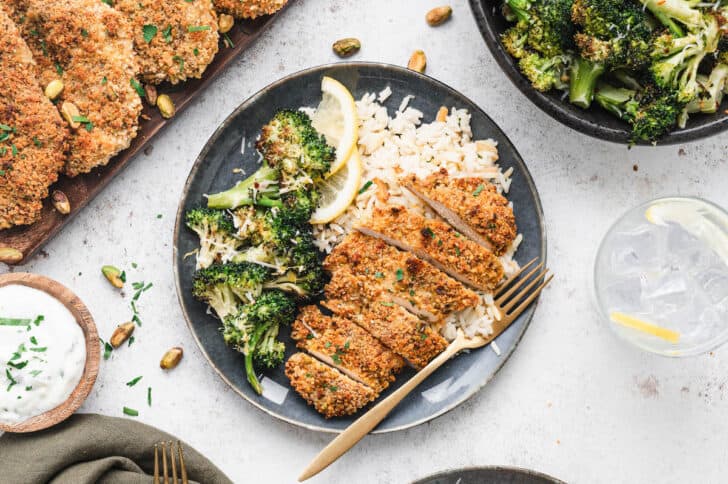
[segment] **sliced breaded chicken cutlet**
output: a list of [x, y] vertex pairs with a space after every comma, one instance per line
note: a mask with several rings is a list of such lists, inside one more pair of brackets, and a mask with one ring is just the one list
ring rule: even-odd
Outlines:
[[42, 206], [42, 201], [48, 194], [48, 187], [57, 180], [58, 174], [63, 168], [67, 132], [65, 124], [52, 104], [46, 97], [36, 79], [35, 66], [32, 55], [15, 25], [4, 10], [0, 8], [0, 103], [0, 229], [33, 223], [38, 219]]
[[477, 294], [435, 267], [412, 254], [401, 251], [379, 239], [355, 232], [348, 236], [337, 246], [331, 252], [324, 262], [324, 268], [332, 274], [334, 280], [346, 271], [363, 282], [368, 289], [381, 291], [383, 297], [405, 307], [416, 314], [433, 322], [440, 322], [453, 312], [475, 306], [480, 302]]
[[319, 412], [327, 418], [349, 415], [353, 414], [377, 397], [377, 393], [372, 389], [305, 353], [294, 353], [285, 364], [285, 373], [295, 391]]
[[450, 177], [444, 168], [422, 180], [413, 175], [402, 178], [401, 183], [429, 205], [440, 215], [463, 234], [494, 252], [497, 255], [503, 255], [517, 236], [515, 217], [507, 199], [498, 193], [494, 185], [481, 178], [458, 178]]
[[138, 92], [141, 88], [135, 78], [138, 73], [138, 67], [133, 47], [133, 37], [130, 24], [125, 15], [99, 0], [2, 0], [16, 4], [16, 20], [22, 19], [22, 33], [36, 58], [41, 58], [38, 71], [42, 87], [54, 79], [63, 80], [64, 88], [55, 103], [71, 127], [70, 147], [65, 170], [70, 177], [89, 172], [94, 168], [107, 164], [110, 159], [128, 146], [137, 133], [142, 104]]
[[367, 331], [391, 350], [404, 358], [416, 368], [422, 368], [448, 346], [447, 341], [422, 320], [402, 307], [390, 301], [379, 291], [374, 290], [361, 278], [341, 273], [326, 286], [326, 300], [321, 303], [337, 315], [355, 323]]
[[366, 331], [354, 323], [344, 318], [323, 315], [317, 306], [306, 306], [300, 310], [299, 315], [292, 325], [292, 337], [296, 342], [298, 348], [306, 351], [315, 357], [336, 368], [350, 377], [370, 387], [378, 394], [388, 387], [405, 365], [404, 360], [386, 347]]
[[130, 19], [133, 32], [134, 46], [139, 58], [140, 76], [146, 82], [157, 84], [164, 81], [176, 84], [189, 78], [200, 78], [217, 53], [219, 36], [217, 17], [210, 0], [115, 0], [113, 4], [114, 8], [124, 13]]
[[216, 9], [221, 12], [229, 14], [240, 19], [254, 19], [260, 16], [273, 14], [285, 6], [288, 0], [213, 0]]
[[384, 208], [375, 208], [372, 217], [357, 228], [361, 233], [378, 238], [403, 250], [409, 251], [458, 280], [472, 287], [488, 292], [492, 291], [504, 278], [504, 269], [499, 259], [489, 250], [463, 236], [447, 223], [433, 219], [428, 219], [401, 206], [389, 206]]

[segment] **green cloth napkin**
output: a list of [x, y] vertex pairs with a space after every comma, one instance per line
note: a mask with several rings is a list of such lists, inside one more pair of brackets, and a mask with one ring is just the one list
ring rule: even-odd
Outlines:
[[[154, 456], [153, 447], [155, 443], [178, 439], [157, 429], [132, 420], [91, 414], [77, 414], [53, 428], [30, 434], [5, 434], [0, 437], [0, 482], [30, 484], [38, 483], [69, 484], [147, 484], [153, 482]], [[205, 484], [228, 484], [232, 482], [212, 463], [189, 446], [183, 443], [184, 458], [190, 482]]]

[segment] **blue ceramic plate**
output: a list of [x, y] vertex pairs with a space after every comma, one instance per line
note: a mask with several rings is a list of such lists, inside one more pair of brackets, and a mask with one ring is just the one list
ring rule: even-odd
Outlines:
[[[184, 258], [185, 254], [198, 247], [198, 237], [184, 226], [184, 212], [204, 203], [204, 195], [232, 187], [240, 179], [232, 169], [242, 167], [250, 174], [257, 169], [259, 159], [253, 145], [261, 127], [281, 108], [315, 107], [321, 99], [320, 85], [323, 75], [330, 76], [344, 83], [357, 99], [367, 92], [378, 92], [390, 85], [393, 93], [385, 104], [393, 114], [405, 95], [415, 95], [410, 104], [425, 113], [424, 122], [432, 121], [439, 107], [444, 105], [468, 109], [472, 116], [471, 124], [475, 139], [491, 138], [498, 142], [501, 167], [514, 169], [509, 197], [514, 203], [519, 231], [525, 236], [516, 259], [522, 263], [536, 257], [546, 259], [546, 243], [541, 204], [533, 181], [522, 159], [506, 136], [487, 115], [469, 100], [446, 85], [413, 71], [390, 65], [367, 63], [343, 63], [312, 68], [289, 76], [256, 93], [233, 112], [211, 137], [194, 164], [186, 184], [178, 210], [174, 239], [174, 261], [178, 296], [187, 322], [202, 351], [220, 376], [238, 393], [257, 407], [271, 415], [296, 425], [319, 431], [339, 432], [352, 422], [353, 418], [324, 419], [290, 388], [282, 367], [265, 374], [264, 386], [273, 396], [259, 396], [250, 387], [245, 378], [242, 355], [225, 345], [218, 329], [218, 321], [206, 313], [206, 307], [190, 295], [195, 262], [194, 257]], [[491, 379], [515, 348], [531, 320], [535, 306], [533, 306], [496, 340], [503, 353], [499, 358], [491, 349], [486, 348], [458, 356], [440, 369], [403, 402], [374, 432], [386, 432], [407, 428], [430, 420], [452, 409], [466, 400]], [[284, 334], [289, 356], [296, 350], [288, 334]], [[412, 375], [411, 371], [402, 374], [390, 392]], [[246, 147], [243, 154], [240, 146], [244, 143]], [[421, 394], [436, 387], [432, 392]]]
[[440, 473], [416, 481], [412, 484], [565, 484], [562, 481], [538, 472], [525, 469], [509, 467], [478, 467], [476, 468], [468, 468], [448, 471]]

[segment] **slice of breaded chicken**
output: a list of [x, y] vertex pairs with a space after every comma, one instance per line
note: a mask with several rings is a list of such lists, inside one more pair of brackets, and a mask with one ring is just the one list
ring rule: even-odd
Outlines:
[[440, 322], [452, 313], [477, 305], [480, 299], [477, 294], [435, 267], [412, 254], [401, 251], [379, 239], [355, 232], [343, 240], [324, 261], [324, 268], [332, 273], [332, 278], [342, 277], [345, 272], [361, 280], [367, 288], [379, 290], [384, 297], [433, 322]]
[[375, 208], [372, 217], [357, 228], [360, 232], [378, 238], [403, 250], [409, 251], [458, 280], [472, 287], [488, 292], [492, 291], [504, 278], [504, 270], [500, 261], [492, 252], [462, 235], [449, 225], [439, 220], [428, 219], [401, 206], [389, 206], [384, 208]]
[[[56, 103], [60, 110], [65, 103], [72, 103], [80, 112], [75, 121], [80, 125], [71, 131], [70, 150], [66, 165], [66, 172], [70, 177], [89, 172], [96, 167], [105, 165], [117, 153], [127, 148], [137, 133], [139, 116], [142, 108], [141, 99], [135, 88], [138, 67], [133, 47], [133, 37], [128, 19], [120, 12], [97, 0], [27, 0], [20, 3], [27, 8], [23, 14], [23, 34], [35, 56], [44, 58], [39, 67], [39, 76], [45, 84], [51, 77], [60, 78], [65, 86]], [[53, 66], [51, 71], [48, 66], [49, 61]]]
[[285, 6], [288, 0], [213, 0], [216, 9], [224, 13], [230, 14], [236, 18], [249, 19], [254, 19], [260, 16], [273, 14]]
[[372, 389], [338, 371], [305, 353], [294, 353], [285, 364], [285, 373], [295, 391], [326, 418], [350, 415], [355, 413], [378, 396]]
[[413, 175], [405, 177], [401, 182], [405, 187], [414, 193], [429, 205], [460, 232], [499, 255], [505, 252], [517, 236], [515, 217], [507, 199], [498, 193], [494, 185], [481, 178], [451, 178], [444, 168], [422, 180]]
[[356, 324], [344, 318], [323, 315], [317, 306], [310, 305], [302, 308], [292, 326], [292, 337], [297, 343], [297, 347], [306, 351], [317, 358], [334, 367], [356, 380], [368, 386], [378, 393], [386, 389], [405, 365], [404, 360], [387, 348], [375, 338]]
[[116, 0], [113, 4], [114, 8], [124, 13], [130, 19], [133, 32], [134, 44], [138, 57], [141, 78], [146, 82], [157, 84], [165, 80], [173, 84], [191, 78], [200, 78], [217, 53], [219, 36], [217, 17], [210, 0], [165, 0]]
[[326, 285], [326, 300], [321, 303], [337, 315], [352, 321], [367, 331], [391, 350], [404, 358], [417, 369], [422, 368], [432, 359], [444, 350], [448, 345], [447, 341], [443, 338], [425, 322], [402, 307], [390, 301], [379, 292], [373, 290], [366, 282], [354, 277], [340, 277]]
[[65, 124], [52, 104], [45, 96], [35, 77], [35, 66], [31, 52], [21, 37], [20, 33], [6, 12], [0, 9], [0, 116], [0, 229], [33, 223], [38, 219], [42, 206], [42, 201], [48, 194], [48, 187], [57, 180], [58, 174], [63, 168], [67, 132]]

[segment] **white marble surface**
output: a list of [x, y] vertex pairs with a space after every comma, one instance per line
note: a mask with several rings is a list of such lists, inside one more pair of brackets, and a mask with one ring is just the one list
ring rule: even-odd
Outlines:
[[[590, 301], [590, 270], [595, 247], [610, 223], [628, 207], [655, 196], [674, 194], [700, 195], [728, 207], [726, 187], [728, 134], [681, 146], [632, 149], [595, 140], [562, 126], [538, 110], [506, 79], [485, 47], [465, 0], [453, 1], [454, 18], [435, 30], [424, 24], [424, 13], [440, 1], [299, 0], [229, 69], [196, 102], [153, 142], [154, 151], [137, 159], [33, 260], [18, 269], [51, 276], [75, 290], [89, 306], [105, 339], [117, 324], [129, 319], [130, 288], [124, 299], [102, 279], [99, 268], [108, 262], [127, 268], [130, 281], [144, 280], [155, 283], [139, 303], [144, 324], [137, 332], [134, 346], [119, 351], [102, 365], [99, 380], [83, 411], [119, 416], [124, 405], [140, 409], [140, 420], [181, 436], [213, 459], [237, 483], [291, 483], [306, 464], [331, 437], [299, 429], [277, 421], [252, 407], [228, 388], [203, 359], [191, 337], [179, 309], [172, 276], [172, 231], [178, 199], [189, 169], [208, 136], [238, 104], [265, 85], [285, 75], [310, 66], [336, 61], [329, 47], [339, 37], [358, 36], [364, 49], [353, 59], [405, 64], [412, 50], [422, 47], [428, 55], [427, 73], [461, 91], [488, 112], [515, 143], [531, 169], [543, 199], [549, 238], [549, 264], [559, 277], [540, 303], [534, 320], [516, 353], [492, 382], [470, 401], [443, 417], [407, 432], [369, 437], [312, 483], [403, 483], [453, 466], [512, 465], [537, 469], [571, 482], [725, 482], [728, 441], [728, 350], [681, 361], [645, 355], [615, 340], [598, 322]], [[165, 375], [156, 367], [162, 352], [173, 345], [182, 345], [187, 353], [179, 368]], [[154, 387], [154, 407], [146, 407], [146, 386]], [[139, 374], [145, 378], [132, 389], [124, 384]]]

